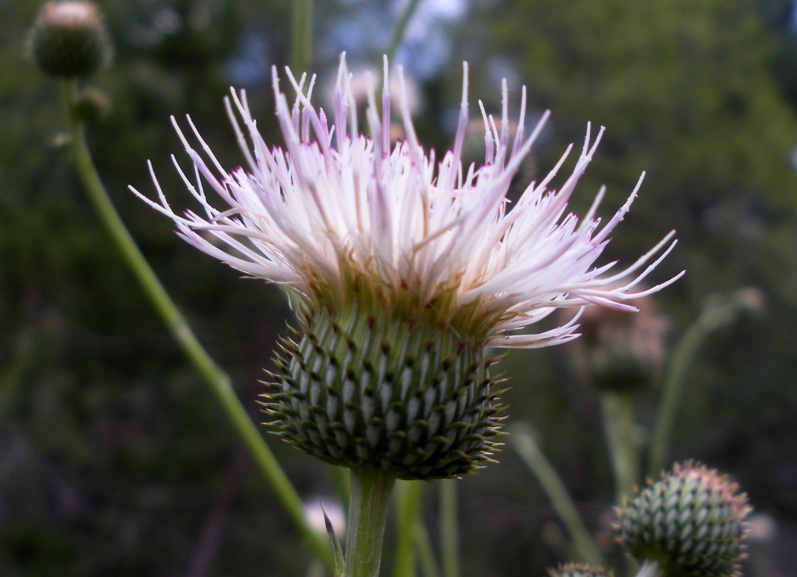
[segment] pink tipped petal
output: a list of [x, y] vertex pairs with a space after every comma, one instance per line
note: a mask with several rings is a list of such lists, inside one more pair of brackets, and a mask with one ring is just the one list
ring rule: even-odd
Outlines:
[[184, 185], [201, 207], [199, 212], [174, 213], [150, 165], [157, 198], [153, 201], [131, 186], [131, 191], [152, 208], [173, 220], [181, 237], [200, 250], [247, 275], [282, 285], [311, 301], [315, 290], [336, 291], [340, 299], [348, 298], [344, 285], [354, 270], [398, 297], [404, 293], [428, 307], [445, 295], [458, 307], [473, 307], [491, 323], [487, 343], [491, 347], [532, 348], [562, 343], [577, 337], [577, 314], [563, 325], [535, 334], [528, 329], [560, 308], [580, 309], [593, 304], [623, 310], [636, 310], [631, 302], [676, 282], [683, 272], [650, 288], [639, 287], [676, 246], [671, 232], [627, 268], [597, 262], [639, 192], [644, 173], [623, 206], [603, 225], [596, 215], [605, 190], [599, 190], [590, 209], [580, 218], [568, 210], [568, 201], [595, 153], [604, 131], [602, 127], [593, 139], [589, 123], [576, 166], [558, 191], [550, 188], [572, 147], [539, 182], [532, 182], [512, 205], [506, 194], [549, 117], [548, 111], [526, 136], [526, 90], [522, 90], [519, 121], [513, 129], [509, 115], [509, 88], [503, 81], [500, 123], [478, 102], [484, 124], [485, 165], [462, 167], [469, 123], [468, 68], [464, 63], [462, 97], [452, 148], [439, 159], [421, 145], [412, 122], [403, 71], [399, 68], [399, 108], [405, 141], [392, 141], [388, 63], [384, 60], [380, 112], [372, 80], [364, 118], [369, 134], [358, 133], [358, 108], [350, 74], [342, 54], [330, 117], [312, 103], [315, 76], [285, 74], [293, 97], [283, 94], [276, 69], [272, 72], [277, 118], [285, 145], [269, 148], [259, 133], [244, 92], [231, 91], [224, 104], [246, 162], [245, 168], [224, 169], [189, 117], [186, 134], [172, 121], [192, 166], [193, 178], [175, 163]]

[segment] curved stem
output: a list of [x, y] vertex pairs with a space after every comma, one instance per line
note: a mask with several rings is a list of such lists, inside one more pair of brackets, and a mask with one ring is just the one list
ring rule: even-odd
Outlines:
[[688, 369], [695, 357], [699, 345], [704, 341], [708, 334], [699, 320], [692, 324], [683, 335], [674, 351], [662, 389], [662, 394], [657, 418], [652, 433], [647, 473], [648, 478], [655, 478], [659, 474], [663, 467], [670, 441], [677, 411], [682, 395]]
[[603, 423], [614, 476], [617, 503], [621, 500], [624, 495], [631, 495], [638, 481], [639, 467], [638, 451], [634, 436], [635, 424], [633, 418], [633, 396], [629, 394], [607, 392], [602, 394], [600, 398], [603, 415]]
[[544, 455], [533, 437], [532, 433], [516, 425], [511, 432], [510, 438], [513, 446], [523, 462], [535, 476], [539, 482], [568, 532], [578, 554], [584, 562], [599, 565], [603, 563], [603, 556], [594, 541], [577, 510], [566, 488], [553, 467]]
[[332, 555], [324, 537], [315, 532], [308, 523], [300, 499], [232, 388], [230, 378], [213, 360], [195, 336], [187, 322], [170, 298], [127, 230], [111, 201], [95, 168], [86, 142], [85, 129], [75, 113], [77, 86], [75, 79], [64, 79], [62, 83], [63, 96], [67, 111], [71, 140], [69, 152], [80, 180], [108, 234], [159, 316], [170, 331], [199, 377], [208, 387], [219, 403], [225, 415], [242, 440], [282, 505], [296, 525], [310, 543], [316, 555], [329, 567], [333, 566]]
[[343, 577], [377, 577], [379, 573], [386, 516], [391, 492], [395, 482], [394, 477], [381, 471], [366, 469], [353, 470], [351, 472], [351, 489], [347, 527], [345, 562]]
[[760, 296], [755, 289], [744, 288], [719, 299], [715, 298], [685, 332], [674, 350], [663, 385], [660, 406], [652, 434], [647, 472], [648, 477], [655, 478], [665, 466], [665, 461], [677, 412], [682, 396], [688, 372], [700, 346], [710, 334], [723, 327], [730, 325], [746, 312], [755, 312], [761, 307]]

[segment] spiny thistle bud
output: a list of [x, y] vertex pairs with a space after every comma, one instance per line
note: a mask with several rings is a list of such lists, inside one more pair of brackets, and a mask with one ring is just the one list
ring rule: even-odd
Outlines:
[[29, 34], [27, 42], [28, 51], [43, 71], [50, 75], [60, 77], [87, 77], [98, 69], [109, 64], [112, 56], [112, 45], [103, 19], [95, 4], [82, 0], [60, 2], [49, 2], [43, 5]]
[[572, 563], [569, 563], [558, 566], [557, 569], [548, 569], [549, 577], [612, 577], [614, 574], [610, 571], [606, 571], [601, 567], [595, 567], [587, 565]]
[[745, 494], [738, 492], [738, 486], [702, 465], [687, 462], [682, 465], [676, 465], [671, 473], [663, 475], [659, 481], [652, 483], [631, 500], [627, 500], [618, 511], [618, 539], [626, 551], [634, 558], [658, 563], [668, 577], [735, 577], [739, 575], [738, 561], [743, 557], [744, 518], [751, 510]]
[[309, 453], [328, 462], [352, 468], [372, 468], [387, 471], [399, 479], [431, 479], [461, 476], [488, 459], [495, 448], [499, 423], [494, 382], [489, 377], [490, 356], [486, 354], [483, 340], [473, 339], [455, 319], [445, 319], [439, 307], [422, 310], [389, 310], [390, 305], [378, 306], [377, 293], [360, 279], [352, 284], [353, 305], [343, 310], [323, 307], [299, 316], [300, 327], [295, 339], [283, 339], [274, 377], [278, 393], [266, 395], [265, 407], [275, 418], [273, 429], [284, 438]]

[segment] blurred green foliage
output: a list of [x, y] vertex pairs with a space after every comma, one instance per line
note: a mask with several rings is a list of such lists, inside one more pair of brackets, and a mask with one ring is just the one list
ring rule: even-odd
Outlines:
[[[675, 227], [681, 243], [656, 278], [687, 268], [689, 276], [660, 296], [660, 309], [670, 317], [674, 339], [698, 313], [705, 295], [753, 284], [764, 291], [769, 305], [765, 316], [725, 331], [710, 343], [693, 372], [672, 457], [695, 457], [736, 473], [755, 505], [787, 524], [797, 522], [797, 404], [795, 339], [797, 267], [793, 149], [797, 143], [797, 76], [794, 71], [797, 42], [784, 28], [790, 4], [784, 0], [648, 0], [473, 0], [465, 17], [429, 34], [449, 41], [445, 65], [422, 82], [425, 106], [418, 116], [418, 134], [439, 150], [449, 142], [451, 109], [459, 102], [461, 59], [470, 61], [472, 103], [480, 98], [497, 111], [500, 75], [510, 75], [510, 93], [519, 97], [520, 84], [528, 84], [530, 110], [553, 109], [554, 116], [534, 160], [543, 170], [573, 141], [579, 146], [588, 120], [607, 127], [606, 136], [573, 204], [581, 209], [602, 183], [608, 186], [605, 214], [624, 201], [643, 169], [648, 173], [638, 201], [617, 233], [609, 257], [631, 258]], [[63, 121], [56, 82], [42, 76], [23, 56], [24, 37], [39, 2], [16, 0], [0, 6], [0, 254], [0, 574], [9, 576], [180, 575], [299, 575], [309, 554], [277, 507], [211, 399], [204, 392], [113, 251], [56, 144]], [[151, 158], [171, 201], [182, 188], [167, 158], [181, 150], [167, 117], [190, 114], [223, 163], [231, 167], [241, 162], [220, 101], [231, 83], [246, 85], [267, 141], [280, 142], [272, 119], [269, 67], [289, 62], [290, 3], [243, 0], [141, 0], [101, 4], [117, 46], [115, 67], [92, 80], [114, 103], [110, 117], [90, 130], [95, 161], [118, 208], [164, 282], [221, 365], [231, 372], [239, 394], [257, 420], [256, 398], [276, 340], [290, 314], [284, 297], [258, 280], [245, 280], [176, 240], [168, 224], [126, 192], [127, 184], [149, 190], [146, 160]], [[598, 527], [611, 493], [595, 398], [571, 371], [567, 348], [510, 354], [504, 364], [513, 387], [508, 396], [512, 419], [530, 419], [593, 527]], [[539, 572], [562, 554], [554, 516], [533, 481], [508, 450], [497, 464], [461, 482], [465, 577]], [[314, 69], [328, 73], [345, 46], [352, 61], [376, 63], [390, 34], [391, 2], [339, 2], [317, 3]], [[330, 471], [275, 441], [273, 446], [304, 496], [332, 493]], [[648, 425], [657, 395], [648, 394], [639, 419]]]

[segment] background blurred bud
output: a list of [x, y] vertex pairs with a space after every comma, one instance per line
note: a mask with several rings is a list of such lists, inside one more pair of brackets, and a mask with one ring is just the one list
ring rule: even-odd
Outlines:
[[112, 56], [112, 45], [101, 14], [94, 3], [78, 0], [62, 2], [49, 2], [43, 5], [28, 36], [27, 47], [29, 53], [44, 72], [57, 77], [85, 77], [110, 64]]
[[669, 327], [668, 320], [657, 314], [653, 297], [644, 297], [635, 303], [640, 310], [635, 314], [597, 306], [588, 306], [580, 320], [581, 338], [574, 342], [572, 346], [587, 380], [600, 390], [627, 391], [639, 390], [655, 382], [662, 370], [666, 354], [664, 339]]
[[749, 542], [766, 543], [773, 541], [777, 534], [777, 521], [770, 515], [763, 513], [758, 513], [749, 517], [746, 522], [747, 530], [747, 539]]
[[601, 567], [596, 567], [572, 563], [566, 563], [568, 564], [561, 565], [555, 570], [549, 568], [549, 577], [610, 577], [613, 575], [611, 571], [607, 572]]
[[746, 533], [744, 519], [751, 510], [745, 494], [738, 492], [738, 486], [703, 465], [688, 462], [681, 465], [676, 464], [673, 470], [626, 502], [618, 511], [618, 540], [626, 551], [637, 560], [656, 562], [668, 577], [685, 577], [695, 575], [703, 577], [735, 577], [739, 575], [739, 562], [744, 555], [742, 540]]
[[713, 326], [720, 327], [728, 325], [762, 313], [766, 306], [766, 298], [763, 292], [755, 287], [744, 287], [727, 294], [710, 294], [704, 300], [701, 314], [705, 322]]
[[75, 110], [77, 115], [80, 120], [88, 124], [95, 124], [105, 119], [111, 111], [111, 102], [107, 95], [102, 91], [94, 87], [88, 86], [82, 88], [75, 103]]
[[62, 150], [66, 148], [72, 144], [73, 140], [72, 135], [66, 132], [57, 132], [50, 137], [47, 143], [50, 148], [57, 150]]
[[[403, 91], [400, 84], [398, 74], [391, 74], [389, 78], [389, 90], [391, 94], [390, 105], [392, 120], [390, 128], [390, 138], [393, 143], [406, 138], [401, 117], [401, 105], [406, 104], [411, 116], [421, 114], [426, 106], [423, 91], [417, 80], [408, 74], [404, 76]], [[369, 95], [377, 89], [376, 98], [378, 102], [381, 97], [380, 86], [382, 79], [381, 69], [377, 68], [368, 70], [364, 69], [352, 73], [350, 84], [351, 95], [357, 107], [358, 118], [363, 122], [366, 118], [366, 110]], [[336, 76], [330, 76], [326, 82], [326, 88], [323, 92], [327, 96], [327, 105], [331, 108], [335, 106], [331, 97], [334, 93], [337, 80]]]
[[[389, 90], [391, 94], [391, 114], [396, 115], [400, 124], [401, 120], [401, 104], [406, 104], [411, 115], [415, 116], [421, 113], [425, 106], [422, 90], [417, 81], [410, 74], [404, 75], [404, 90], [402, 91], [398, 74], [391, 74], [389, 80]], [[381, 67], [370, 71], [370, 77], [362, 70], [353, 72], [350, 85], [351, 95], [360, 108], [359, 113], [363, 119], [368, 97], [379, 84], [382, 79]], [[328, 89], [324, 93], [329, 95], [334, 94], [334, 87], [336, 83], [336, 77], [330, 77]], [[380, 98], [382, 93], [376, 93], [376, 99]]]

